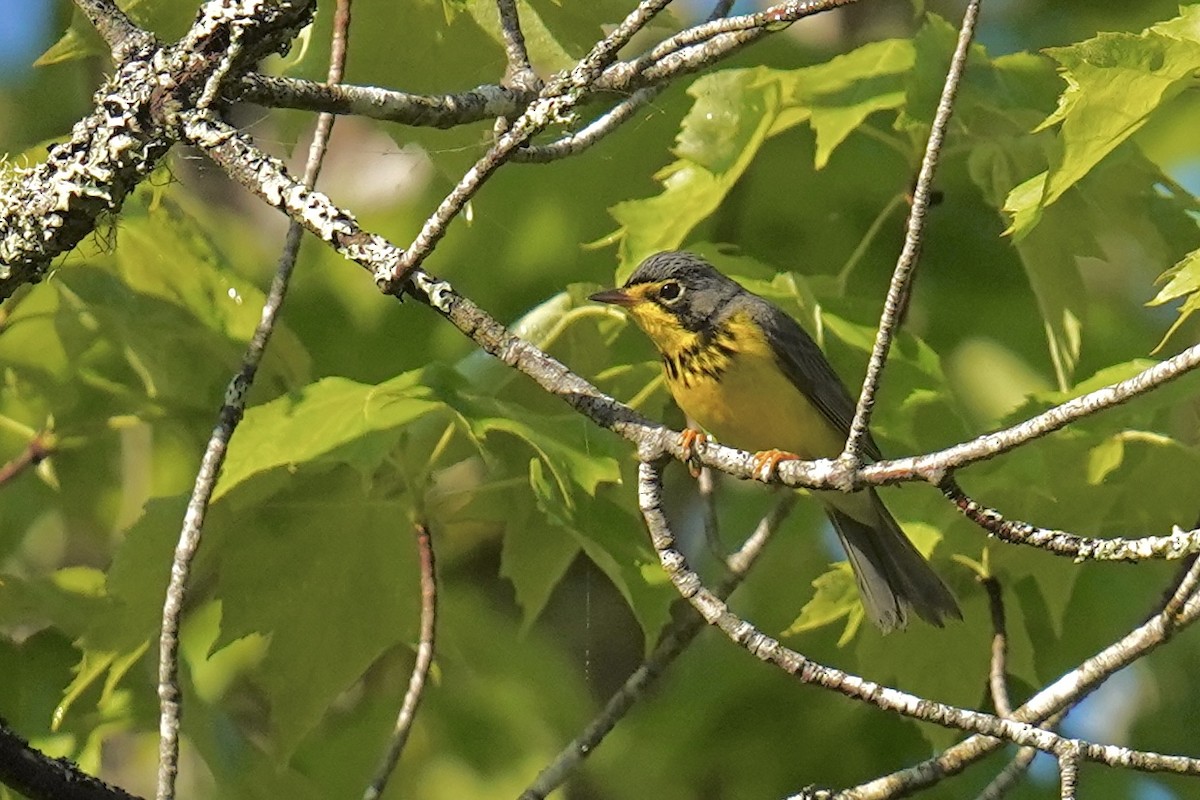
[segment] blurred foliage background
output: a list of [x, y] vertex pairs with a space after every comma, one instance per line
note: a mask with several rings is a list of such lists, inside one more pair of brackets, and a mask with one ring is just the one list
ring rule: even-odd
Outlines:
[[[673, 599], [635, 512], [631, 450], [488, 357], [425, 308], [381, 297], [366, 275], [310, 240], [212, 509], [184, 623], [185, 797], [338, 796], [359, 792], [375, 765], [411, 669], [418, 600], [411, 523], [428, 520], [438, 554], [443, 600], [435, 678], [388, 796], [513, 798], [592, 715], [653, 644]], [[229, 183], [198, 153], [182, 149], [48, 279], [0, 307], [0, 463], [21, 451], [37, 431], [53, 430], [58, 450], [47, 462], [0, 488], [0, 715], [37, 745], [141, 794], [151, 794], [158, 708], [153, 689], [159, 608], [184, 502], [228, 379], [239, 360], [280, 250], [285, 220]], [[794, 25], [703, 75], [680, 81], [599, 146], [576, 159], [501, 169], [425, 266], [615, 396], [678, 427], [649, 344], [615, 313], [582, 300], [657, 249], [687, 245], [793, 313], [818, 337], [850, 387], [859, 382], [902, 235], [904, 211], [962, 8], [956, 3], [869, 2]], [[1165, 68], [1196, 69], [1193, 39], [1138, 35], [1181, 12], [1173, 3], [1015, 1], [988, 4], [943, 161], [913, 304], [882, 388], [875, 432], [890, 456], [942, 448], [1130, 374], [1196, 340], [1196, 326], [1171, 303], [1149, 307], [1168, 268], [1186, 304], [1196, 289], [1197, 101], [1186, 77], [1177, 77], [1130, 134], [1070, 132], [1078, 116], [1034, 134], [1067, 85], [1055, 67], [1075, 65], [1084, 108], [1117, 117]], [[990, 630], [979, 570], [1000, 579], [1010, 613], [1012, 692], [1018, 701], [1144, 619], [1175, 566], [1079, 564], [986, 540], [928, 486], [886, 490], [889, 504], [959, 596], [967, 621], [942, 631], [923, 626], [885, 638], [858, 624], [856, 603], [838, 593], [837, 551], [820, 511], [802, 502], [734, 602], [743, 614], [810, 657], [946, 702], [984, 708]], [[603, 744], [562, 794], [575, 798], [780, 798], [809, 784], [846, 786], [919, 760], [956, 737], [803, 687], [706, 633]], [[1012, 516], [1089, 535], [1156, 535], [1197, 521], [1197, 381], [1188, 379], [960, 475], [967, 490]], [[444, 132], [345, 118], [337, 123], [320, 187], [372, 229], [403, 245], [489, 141], [488, 122]], [[347, 80], [419, 92], [451, 92], [498, 80], [506, 63], [484, 1], [355, 0]], [[108, 66], [67, 3], [0, 3], [6, 53], [0, 76], [0, 149], [14, 166], [32, 162], [85, 111]], [[1194, 754], [1196, 642], [1190, 633], [1126, 671], [1066, 721], [1070, 733], [1119, 744]], [[546, 75], [582, 53], [630, 2], [522, 1], [535, 64]], [[264, 148], [299, 165], [313, 115], [238, 105], [231, 115]], [[1088, 797], [1184, 797], [1195, 791], [1187, 782], [1083, 766]], [[734, 547], [774, 501], [765, 488], [724, 482], [718, 488], [721, 539]], [[708, 575], [717, 576], [687, 471], [673, 467], [669, 497], [686, 545]], [[1050, 205], [1009, 193], [1049, 168], [1049, 183], [1090, 157], [1075, 146], [1090, 133], [1112, 145]], [[264, 68], [323, 78], [331, 12], [325, 2], [305, 47]], [[140, 0], [129, 10], [166, 39], [187, 29], [195, 2]], [[999, 756], [922, 796], [971, 797], [1004, 762]], [[1123, 77], [1089, 83], [1072, 57], [1103, 48]], [[1056, 797], [1053, 765], [1040, 765], [1013, 797]], [[680, 3], [633, 50], [702, 14], [700, 3]], [[1130, 36], [1057, 52], [1102, 31]]]

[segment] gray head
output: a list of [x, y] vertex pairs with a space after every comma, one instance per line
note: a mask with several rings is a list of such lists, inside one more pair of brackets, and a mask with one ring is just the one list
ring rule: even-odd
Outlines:
[[624, 306], [630, 309], [636, 319], [650, 332], [647, 324], [669, 315], [690, 331], [699, 332], [711, 327], [719, 311], [733, 298], [744, 291], [740, 285], [723, 275], [704, 259], [692, 253], [680, 251], [667, 251], [650, 256], [637, 267], [622, 288], [593, 295], [591, 299]]

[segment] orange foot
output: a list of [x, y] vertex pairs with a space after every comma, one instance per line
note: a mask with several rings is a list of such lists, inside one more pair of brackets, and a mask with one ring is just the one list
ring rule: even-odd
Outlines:
[[702, 467], [696, 459], [696, 444], [707, 444], [708, 438], [704, 433], [696, 429], [686, 428], [680, 433], [679, 445], [683, 450], [684, 460], [688, 467], [690, 473], [693, 478], [698, 478]]
[[753, 474], [764, 482], [769, 482], [775, 474], [779, 464], [785, 461], [801, 460], [800, 456], [784, 451], [772, 449], [758, 452], [753, 457]]

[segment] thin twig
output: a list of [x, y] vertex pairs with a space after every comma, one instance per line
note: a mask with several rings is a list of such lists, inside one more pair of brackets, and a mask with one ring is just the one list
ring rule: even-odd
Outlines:
[[994, 577], [989, 576], [980, 579], [988, 597], [993, 629], [989, 675], [989, 685], [994, 707], [998, 715], [1006, 718], [1012, 716], [1012, 709], [1009, 698], [1007, 682], [1007, 635], [1004, 604], [1000, 584]]
[[75, 0], [75, 3], [84, 14], [109, 47], [114, 62], [120, 64], [129, 58], [136, 52], [145, 48], [154, 46], [155, 40], [153, 35], [137, 26], [117, 6], [113, 0]]
[[[517, 114], [539, 95], [522, 87], [486, 84], [461, 92], [437, 95], [422, 95], [371, 86], [348, 85], [333, 87], [314, 81], [258, 74], [244, 75], [231, 93], [239, 99], [270, 107], [332, 112], [411, 125], [447, 128]], [[855, 0], [817, 0], [813, 2], [784, 4], [772, 14], [765, 12], [732, 18], [724, 34], [708, 27], [702, 36], [690, 29], [661, 44], [658, 61], [643, 57], [611, 64], [587, 87], [589, 92], [628, 95], [644, 88], [658, 86], [706, 67], [801, 18], [847, 4]], [[618, 115], [628, 114], [635, 106], [619, 111]], [[531, 155], [529, 161], [543, 160]]]
[[696, 480], [697, 492], [700, 498], [703, 530], [705, 541], [710, 551], [715, 554], [721, 554], [721, 545], [717, 504], [717, 497], [718, 477], [714, 470], [707, 468], [701, 468]]
[[1193, 554], [1189, 559], [1181, 564], [1181, 576], [1171, 596], [1162, 606], [1161, 615], [1171, 624], [1180, 619], [1185, 605], [1197, 594], [1197, 588], [1200, 583], [1200, 558]]
[[420, 631], [415, 660], [408, 687], [395, 723], [389, 745], [373, 779], [364, 792], [362, 800], [377, 800], [381, 797], [389, 779], [397, 764], [407, 741], [422, 697], [435, 652], [437, 609], [437, 584], [434, 553], [431, 536], [427, 524], [419, 523], [415, 527], [419, 560], [421, 596]]
[[[1200, 367], [1200, 345], [1193, 345], [1164, 361], [1159, 362], [1131, 377], [1069, 400], [1009, 428], [981, 435], [971, 440], [931, 453], [872, 464], [863, 468], [862, 477], [865, 482], [875, 484], [920, 477], [934, 485], [939, 485], [949, 471], [995, 457], [1028, 442], [1064, 428], [1070, 423], [1127, 402], [1181, 377]], [[778, 471], [786, 477], [790, 465], [802, 462], [784, 462]]]
[[1026, 774], [1030, 765], [1039, 753], [1034, 747], [1023, 747], [1018, 749], [1016, 754], [1009, 762], [989, 783], [976, 797], [976, 800], [1001, 800]]
[[524, 146], [514, 151], [510, 160], [520, 163], [545, 163], [580, 154], [592, 147], [627, 121], [640, 109], [657, 97], [665, 89], [665, 85], [641, 88], [580, 130], [545, 144]]
[[978, 18], [980, 0], [970, 0], [965, 12], [958, 39], [931, 128], [914, 191], [906, 228], [904, 245], [895, 268], [879, 325], [875, 342], [842, 458], [855, 468], [861, 464], [863, 449], [867, 439], [871, 414], [880, 380], [917, 266], [932, 183], [948, 123], [952, 114], [957, 93], [966, 65]]
[[[304, 228], [294, 220], [289, 225], [283, 250], [256, 328], [244, 354], [241, 367], [229, 383], [217, 422], [208, 441], [189, 501], [173, 558], [169, 582], [163, 607], [159, 647], [158, 694], [160, 703], [159, 752], [156, 793], [157, 800], [174, 799], [178, 769], [181, 696], [178, 684], [178, 641], [182, 612], [191, 565], [200, 544], [204, 522], [230, 441], [244, 413], [246, 398], [253, 383], [287, 293]], [[340, 80], [344, 69], [350, 0], [339, 0], [335, 17], [328, 79], [331, 84]], [[310, 188], [316, 182], [326, 150], [334, 116], [322, 113], [318, 118], [305, 167], [304, 184]], [[231, 36], [230, 53], [236, 48], [238, 39]], [[214, 97], [216, 84], [210, 84]]]
[[1178, 528], [1171, 534], [1163, 536], [1149, 536], [1132, 539], [1117, 537], [1103, 539], [1082, 536], [1060, 530], [1040, 528], [1023, 521], [1005, 519], [998, 511], [984, 506], [967, 495], [953, 478], [947, 477], [939, 487], [943, 493], [964, 516], [999, 539], [1011, 543], [1038, 547], [1054, 554], [1071, 558], [1104, 561], [1139, 561], [1153, 559], [1176, 559], [1200, 552], [1200, 531], [1184, 531]]
[[287, 108], [357, 116], [415, 126], [449, 128], [516, 113], [537, 96], [537, 91], [488, 83], [460, 93], [433, 95], [422, 95], [370, 86], [347, 85], [329, 86], [323, 83], [281, 76], [250, 74], [242, 77], [236, 88], [236, 99], [273, 108]]
[[1060, 791], [1060, 800], [1075, 800], [1078, 777], [1078, 772], [1080, 756], [1077, 743], [1072, 740], [1068, 740], [1057, 755], [1059, 769]]
[[[1082, 701], [1114, 673], [1143, 657], [1168, 641], [1179, 630], [1195, 622], [1200, 615], [1200, 601], [1191, 590], [1200, 574], [1200, 558], [1172, 584], [1172, 592], [1145, 621], [1116, 642], [1097, 653], [1040, 691], [1013, 712], [1012, 718], [1053, 728], [1070, 708]], [[853, 788], [838, 795], [846, 800], [885, 800], [910, 794], [960, 772], [998, 749], [1003, 742], [990, 737], [975, 735], [951, 747], [935, 757]], [[995, 800], [1009, 788], [1008, 781], [1015, 781], [1021, 768], [1013, 767], [1014, 775], [1006, 779], [1003, 771], [994, 782], [1000, 786], [997, 794], [987, 796], [985, 800]]]
[[[596, 144], [631, 118], [636, 111], [653, 101], [667, 86], [666, 82], [639, 89], [580, 130], [552, 142], [540, 145], [527, 145], [516, 150], [512, 156], [512, 161], [526, 163], [544, 163], [580, 154]], [[728, 14], [734, 0], [718, 0], [706, 20], [706, 24], [718, 20]]]
[[566, 119], [584, 98], [593, 92], [595, 79], [630, 39], [673, 0], [641, 0], [637, 7], [568, 72], [547, 84], [539, 96], [495, 142], [485, 155], [470, 168], [424, 223], [421, 229], [395, 265], [376, 273], [376, 283], [385, 293], [396, 294], [402, 292], [411, 272], [419, 266], [445, 234], [448, 225], [495, 171], [506, 162], [513, 151], [552, 122]]
[[[662, 509], [661, 468], [644, 460], [639, 467], [638, 491], [639, 505], [661, 563], [676, 588], [710, 624], [720, 629], [730, 640], [757, 657], [776, 666], [805, 683], [812, 683], [896, 714], [1039, 749], [1056, 754], [1066, 739], [1017, 717], [1008, 719], [915, 696], [815, 662], [756, 629], [752, 624], [734, 614], [723, 600], [704, 586], [698, 575], [689, 568], [685, 557], [675, 548], [674, 537]], [[1079, 741], [1080, 758], [1125, 768], [1200, 776], [1200, 758], [1149, 752]], [[1190, 622], [1200, 616], [1200, 597], [1187, 602], [1181, 619]], [[1123, 663], [1110, 664], [1105, 677], [1129, 661], [1114, 659]], [[1164, 641], [1161, 618], [1155, 632], [1160, 642]], [[1087, 666], [1087, 662], [1069, 676], [1077, 680]], [[1047, 714], [1060, 709], [1051, 707]]]
[[0, 488], [28, 469], [36, 466], [54, 453], [57, 447], [56, 438], [51, 432], [43, 430], [34, 436], [20, 453], [0, 467]]
[[849, 280], [854, 270], [866, 254], [887, 221], [904, 200], [904, 195], [896, 194], [877, 214], [860, 239], [854, 250], [837, 273], [836, 280], [839, 296], [844, 296], [848, 289]]
[[[770, 6], [757, 12], [731, 17], [725, 16], [728, 10], [719, 4], [704, 22], [664, 40], [636, 59], [620, 66], [621, 71], [631, 74], [651, 73], [672, 61], [672, 57], [685, 50], [701, 50], [708, 54], [727, 54], [726, 46], [734, 42], [742, 46], [778, 30], [782, 30], [800, 19], [853, 3], [857, 0], [793, 0]], [[604, 76], [612, 80], [618, 73]], [[749, 37], [732, 35], [749, 33]]]
[[[705, 621], [681, 598], [672, 607], [671, 622], [662, 632], [653, 650], [633, 672], [597, 715], [572, 742], [566, 745], [520, 796], [519, 800], [542, 800], [564, 782], [568, 776], [602, 741], [634, 704], [644, 696], [666, 669], [690, 644], [705, 626]], [[739, 549], [726, 559], [728, 574], [715, 591], [718, 596], [727, 597], [736, 589], [762, 552], [766, 544], [790, 513], [796, 502], [796, 494], [789, 493], [780, 498]]]
[[537, 77], [531, 66], [523, 34], [520, 25], [519, 16], [515, 0], [496, 0], [506, 55], [508, 63], [505, 74], [504, 85], [513, 86], [535, 91], [539, 89]]

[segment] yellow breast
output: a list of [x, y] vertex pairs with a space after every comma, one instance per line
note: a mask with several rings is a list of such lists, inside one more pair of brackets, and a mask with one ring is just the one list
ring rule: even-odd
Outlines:
[[706, 347], [693, 352], [682, 349], [663, 354], [668, 387], [680, 408], [724, 444], [752, 451], [779, 449], [794, 453], [806, 459], [837, 457], [845, 444], [844, 437], [785, 375], [778, 366], [771, 348], [758, 325], [743, 313], [734, 316]]

